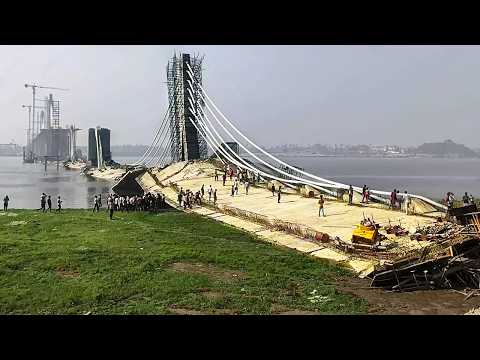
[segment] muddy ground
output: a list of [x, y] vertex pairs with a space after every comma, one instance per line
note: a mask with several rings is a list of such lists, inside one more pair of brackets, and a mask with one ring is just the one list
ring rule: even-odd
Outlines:
[[338, 291], [357, 296], [366, 300], [370, 305], [369, 314], [416, 315], [463, 315], [472, 309], [480, 307], [480, 296], [472, 297], [465, 301], [467, 297], [452, 290], [425, 290], [401, 293], [393, 292], [388, 292], [382, 289], [370, 288], [370, 280], [351, 277], [342, 277], [336, 279], [336, 287]]
[[[370, 288], [370, 279], [363, 279], [353, 276], [344, 276], [335, 279], [336, 289], [340, 292], [359, 297], [365, 300], [370, 304], [368, 313], [374, 315], [390, 314], [397, 315], [462, 315], [473, 309], [480, 307], [480, 296], [469, 298], [452, 290], [426, 290], [400, 293], [396, 292], [389, 292], [382, 289]], [[247, 277], [243, 272], [220, 269], [210, 264], [177, 262], [171, 265], [171, 270], [182, 272], [201, 273], [218, 279], [233, 281]], [[285, 308], [281, 306], [272, 305], [272, 313], [278, 315], [319, 315], [314, 312]], [[174, 307], [169, 308], [171, 312], [177, 314], [190, 315], [205, 314], [203, 312]], [[224, 295], [207, 289], [198, 289], [206, 298], [219, 299]], [[223, 314], [232, 315], [237, 313], [227, 309], [220, 309], [214, 314]]]

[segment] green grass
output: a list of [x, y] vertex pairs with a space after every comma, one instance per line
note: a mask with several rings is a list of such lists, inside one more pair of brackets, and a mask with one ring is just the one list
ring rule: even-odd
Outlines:
[[[269, 314], [277, 311], [300, 310], [324, 313], [364, 313], [367, 305], [363, 300], [336, 292], [332, 276], [347, 275], [347, 271], [327, 262], [316, 260], [292, 250], [281, 248], [259, 240], [252, 235], [207, 218], [171, 211], [159, 214], [137, 213], [115, 213], [115, 221], [110, 221], [106, 213], [93, 214], [90, 210], [67, 210], [60, 214], [45, 214], [29, 210], [9, 210], [18, 216], [0, 215], [0, 314], [81, 314], [89, 312], [93, 314], [169, 314], [172, 308], [192, 309], [204, 313], [217, 313], [222, 312], [244, 314]], [[219, 274], [223, 271], [238, 272], [241, 276], [210, 274], [193, 271], [182, 272], [172, 268], [173, 263], [209, 264]], [[312, 291], [321, 298], [312, 298]]]

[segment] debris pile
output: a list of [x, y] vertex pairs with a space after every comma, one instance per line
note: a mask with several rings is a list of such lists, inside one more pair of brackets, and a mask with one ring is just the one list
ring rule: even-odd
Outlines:
[[464, 234], [455, 227], [446, 227], [442, 234], [449, 230], [453, 235], [445, 240], [434, 243], [404, 258], [400, 258], [393, 262], [385, 262], [382, 269], [379, 269], [372, 274], [372, 287], [380, 287], [392, 291], [410, 291], [414, 290], [447, 288], [452, 289], [480, 289], [480, 236]]
[[393, 234], [398, 237], [399, 236], [405, 236], [409, 234], [409, 231], [402, 227], [400, 223], [400, 225], [391, 225], [390, 221], [389, 220], [389, 225], [384, 228], [387, 234]]
[[476, 308], [472, 309], [464, 315], [480, 315], [480, 308]]
[[353, 243], [347, 242], [342, 240], [337, 236], [330, 242], [336, 249], [340, 250], [345, 253], [349, 254], [353, 254], [367, 257], [368, 258], [373, 257], [381, 259], [388, 259], [396, 255], [385, 252], [395, 245], [391, 244], [385, 245], [379, 241], [371, 245], [363, 243]]
[[467, 226], [460, 225], [450, 222], [439, 222], [432, 225], [417, 228], [416, 232], [409, 237], [413, 240], [422, 241], [441, 241], [455, 236], [464, 233], [474, 233], [475, 231], [472, 225], [465, 225]]

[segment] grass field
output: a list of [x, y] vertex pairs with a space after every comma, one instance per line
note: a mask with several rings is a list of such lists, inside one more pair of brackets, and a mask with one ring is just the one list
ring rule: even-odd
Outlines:
[[9, 210], [9, 214], [0, 213], [0, 314], [193, 314], [197, 313], [218, 314], [264, 314], [308, 311], [323, 313], [364, 313], [367, 307], [363, 300], [337, 292], [333, 285], [333, 276], [347, 275], [347, 271], [328, 263], [310, 258], [292, 250], [277, 247], [257, 239], [252, 235], [206, 218], [174, 211], [169, 211], [159, 214], [137, 213], [115, 213], [115, 220], [109, 221], [106, 211], [94, 215], [90, 210], [66, 210], [60, 214], [45, 214], [29, 210]]

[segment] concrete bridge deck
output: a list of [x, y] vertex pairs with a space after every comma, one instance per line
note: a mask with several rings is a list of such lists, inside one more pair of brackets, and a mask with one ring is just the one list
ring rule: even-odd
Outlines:
[[[345, 241], [350, 241], [353, 229], [362, 220], [363, 216], [372, 218], [378, 223], [385, 226], [389, 221], [393, 224], [400, 224], [411, 232], [415, 231], [416, 227], [434, 223], [434, 218], [416, 215], [407, 215], [403, 212], [388, 210], [384, 205], [371, 203], [367, 205], [359, 204], [352, 206], [340, 201], [326, 201], [325, 206], [326, 217], [318, 217], [318, 198], [307, 198], [295, 193], [282, 194], [281, 201], [277, 204], [277, 196], [272, 196], [272, 192], [264, 187], [251, 186], [247, 196], [243, 187], [239, 187], [239, 194], [231, 197], [231, 189], [232, 181], [227, 179], [226, 186], [222, 185], [221, 174], [218, 181], [214, 180], [215, 166], [211, 163], [204, 160], [192, 163], [180, 162], [159, 171], [151, 171], [152, 177], [148, 172], [136, 179], [145, 191], [161, 191], [168, 197], [171, 203], [177, 203], [177, 193], [171, 184], [196, 192], [204, 184], [205, 192], [205, 199], [208, 200], [208, 189], [211, 185], [213, 189], [217, 189], [217, 204], [219, 208], [226, 206], [261, 214], [273, 219], [278, 219], [306, 226], [319, 232], [327, 233], [331, 238], [338, 237]], [[254, 233], [265, 240], [287, 246], [318, 257], [344, 262], [359, 273], [365, 273], [373, 270], [373, 265], [380, 261], [373, 259], [361, 259], [301, 238], [279, 231], [275, 231], [246, 219], [225, 214], [207, 207], [194, 207], [193, 212], [222, 221]], [[387, 234], [388, 242], [394, 242], [398, 245], [395, 251], [406, 251], [420, 248], [428, 244], [424, 242], [411, 241], [408, 236], [402, 237]]]

